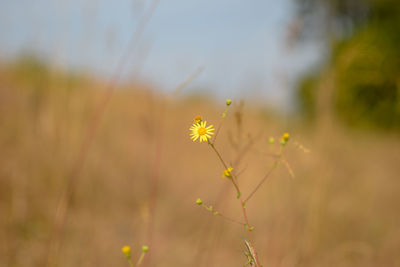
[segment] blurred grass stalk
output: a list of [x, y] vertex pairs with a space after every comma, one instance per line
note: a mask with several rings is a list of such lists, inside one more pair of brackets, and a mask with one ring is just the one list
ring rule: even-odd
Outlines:
[[[168, 115], [167, 117], [168, 109], [168, 104], [176, 98], [179, 93], [194, 79], [201, 74], [205, 67], [201, 66], [191, 75], [175, 89], [170, 97], [164, 98], [161, 101], [159, 105], [159, 110], [158, 119], [154, 117], [154, 120], [157, 125], [155, 128], [157, 129], [155, 139], [155, 151], [152, 172], [151, 180], [150, 205], [149, 204], [150, 213], [147, 230], [147, 242], [152, 249], [153, 256], [156, 245], [153, 235], [154, 231], [155, 214], [156, 210], [157, 202], [158, 189], [160, 174], [161, 158], [163, 146], [165, 126], [169, 123], [167, 123]], [[151, 260], [152, 258], [150, 254], [143, 262], [145, 266], [151, 266]]]
[[153, 0], [149, 7], [141, 18], [137, 27], [133, 34], [129, 45], [126, 51], [122, 54], [113, 77], [108, 84], [103, 101], [99, 105], [95, 113], [92, 121], [88, 128], [70, 175], [66, 176], [66, 187], [59, 199], [56, 211], [52, 235], [47, 253], [47, 266], [53, 266], [57, 265], [58, 255], [62, 241], [63, 232], [71, 198], [77, 183], [77, 179], [79, 176], [88, 154], [90, 147], [109, 103], [122, 74], [122, 73], [131, 57], [139, 42], [143, 33], [151, 18], [160, 0]]

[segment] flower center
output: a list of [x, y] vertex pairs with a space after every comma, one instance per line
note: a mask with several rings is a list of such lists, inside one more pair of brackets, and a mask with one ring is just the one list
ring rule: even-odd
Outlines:
[[207, 132], [206, 128], [204, 127], [199, 127], [198, 130], [198, 134], [201, 136], [206, 134]]

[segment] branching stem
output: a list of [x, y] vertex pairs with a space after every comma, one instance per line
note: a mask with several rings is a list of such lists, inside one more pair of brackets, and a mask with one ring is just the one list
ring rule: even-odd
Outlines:
[[[249, 238], [249, 242], [253, 249], [256, 251], [253, 244], [254, 244], [252, 240], [251, 233], [249, 230], [250, 225], [247, 214], [246, 210], [245, 201], [242, 200], [241, 191], [236, 181], [235, 183], [236, 177], [232, 173], [232, 177], [229, 180], [231, 181], [235, 188], [236, 189], [238, 198], [241, 203], [241, 206], [244, 220], [247, 227], [248, 236]], [[218, 151], [215, 147], [214, 144], [209, 141], [207, 142], [216, 154], [221, 162], [226, 171], [227, 168], [228, 170], [228, 165], [227, 165]], [[260, 267], [259, 261], [258, 258], [257, 253], [255, 253], [256, 261], [255, 260], [256, 267]]]
[[278, 166], [279, 166], [279, 161], [276, 160], [273, 164], [270, 169], [266, 174], [261, 180], [258, 184], [245, 200], [244, 202], [247, 203], [251, 198], [258, 190], [267, 179], [275, 168]]
[[222, 218], [231, 222], [239, 224], [243, 226], [245, 225], [245, 223], [237, 221], [226, 216], [220, 213], [217, 214], [217, 215], [222, 217]]
[[246, 204], [251, 198], [259, 189], [262, 185], [267, 179], [270, 176], [274, 169], [278, 167], [281, 161], [282, 156], [283, 158], [282, 150], [283, 152], [283, 147], [281, 144], [280, 148], [279, 153], [273, 156], [277, 157], [275, 159], [275, 160], [270, 169], [260, 181], [254, 189], [245, 200], [244, 203]]

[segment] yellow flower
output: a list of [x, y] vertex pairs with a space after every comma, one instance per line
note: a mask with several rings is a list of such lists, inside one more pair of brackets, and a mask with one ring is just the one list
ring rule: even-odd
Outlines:
[[128, 258], [130, 258], [131, 254], [131, 247], [129, 246], [123, 246], [122, 249], [123, 254]]
[[207, 126], [209, 127], [206, 126], [207, 122], [206, 121], [202, 121], [198, 123], [194, 123], [189, 129], [191, 132], [191, 134], [190, 135], [192, 140], [195, 141], [196, 141], [198, 138], [200, 142], [204, 141], [208, 141], [214, 133], [212, 132], [216, 129], [213, 128], [213, 125]]
[[227, 177], [225, 178], [230, 178], [232, 177], [231, 173], [233, 169], [234, 168], [230, 167], [229, 168], [223, 171], [222, 176], [223, 178]]

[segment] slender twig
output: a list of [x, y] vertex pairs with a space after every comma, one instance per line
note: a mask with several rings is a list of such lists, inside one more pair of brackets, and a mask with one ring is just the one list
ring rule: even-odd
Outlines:
[[[197, 250], [197, 255], [195, 258], [195, 262], [199, 264], [195, 266], [203, 266], [201, 259], [202, 256], [205, 255], [203, 252], [208, 246], [204, 243], [206, 243], [205, 239], [210, 237], [211, 235], [214, 237], [221, 235], [221, 231], [218, 231], [214, 233], [212, 233], [213, 226], [212, 221], [208, 221], [208, 224], [203, 227], [205, 231], [201, 238], [201, 241], [199, 242], [199, 246]], [[244, 154], [250, 151], [251, 145], [253, 145], [254, 138], [251, 138], [249, 144], [248, 143], [249, 149], [244, 148], [241, 152], [237, 151], [238, 149], [236, 146], [236, 144], [232, 144], [237, 152], [238, 156], [237, 154], [234, 161], [233, 159], [233, 165], [231, 166], [238, 166], [240, 163], [240, 158], [242, 158]], [[217, 203], [221, 203], [222, 201], [226, 196], [228, 187], [224, 186], [225, 187], [222, 187], [217, 195], [218, 196], [215, 202]], [[234, 174], [237, 178], [247, 169], [246, 165], [243, 169], [236, 172]], [[210, 265], [212, 261], [212, 259], [206, 259], [206, 263], [207, 261]], [[228, 132], [228, 137], [231, 137], [230, 132]], [[217, 244], [213, 245], [217, 247]]]
[[[249, 220], [247, 215], [245, 201], [242, 200], [241, 191], [236, 181], [235, 183], [236, 178], [232, 173], [232, 177], [229, 180], [231, 181], [235, 188], [236, 189], [238, 198], [241, 203], [241, 207], [246, 226], [248, 227], [247, 232], [248, 232], [249, 242], [254, 250], [255, 252], [254, 244], [252, 240], [251, 232], [249, 230], [250, 225]], [[229, 169], [227, 165], [218, 151], [215, 147], [214, 144], [209, 141], [208, 142], [208, 143], [218, 157], [225, 169]], [[258, 258], [256, 253], [256, 267], [260, 267]]]
[[227, 105], [223, 113], [222, 112], [222, 117], [220, 118], [222, 118], [217, 128], [215, 135], [214, 135], [212, 143], [215, 144], [217, 138], [224, 121], [226, 117], [229, 107], [229, 105]]
[[223, 119], [219, 124], [216, 131], [216, 134], [214, 135], [212, 144], [215, 144], [217, 138], [223, 123]]
[[294, 172], [286, 158], [286, 156], [285, 158], [283, 154], [282, 156], [282, 159], [281, 160], [287, 169], [292, 178], [296, 177], [295, 176]]
[[[243, 169], [239, 170], [240, 171], [236, 173], [235, 176], [238, 177], [244, 172], [245, 172], [247, 168], [247, 164]], [[235, 166], [236, 166], [236, 164], [232, 164]]]
[[249, 195], [245, 200], [244, 202], [247, 203], [250, 199], [258, 190], [267, 179], [275, 168], [279, 165], [279, 162], [277, 160], [271, 167], [270, 169], [266, 174], [261, 180], [255, 188]]
[[245, 223], [235, 220], [222, 214], [218, 212], [219, 213], [215, 215], [217, 215], [220, 216], [224, 219], [234, 223], [239, 224], [243, 226], [245, 225]]
[[152, 251], [149, 258], [148, 256], [144, 264], [150, 266], [152, 258], [151, 255], [155, 255], [156, 247], [153, 243], [154, 224], [157, 204], [158, 194], [158, 186], [160, 175], [161, 157], [163, 146], [163, 140], [162, 136], [164, 132], [165, 118], [164, 119], [166, 106], [165, 102], [160, 103], [160, 118], [157, 127], [158, 128], [156, 137], [155, 138], [155, 148], [153, 161], [152, 168], [152, 172], [150, 182], [151, 186], [150, 191], [149, 216], [146, 235], [147, 243], [152, 249]]
[[144, 258], [145, 254], [145, 252], [142, 252], [136, 264], [137, 266], [141, 265], [142, 262]]
[[[153, 172], [151, 178], [150, 206], [149, 208], [150, 212], [150, 216], [149, 223], [147, 229], [147, 244], [152, 247], [152, 251], [150, 255], [154, 255], [156, 250], [155, 248], [155, 244], [153, 244], [154, 222], [155, 212], [157, 204], [158, 190], [158, 186], [160, 175], [161, 157], [163, 146], [163, 139], [162, 137], [164, 133], [165, 127], [167, 124], [167, 120], [166, 116], [169, 102], [173, 100], [185, 87], [203, 71], [204, 67], [201, 66], [190, 76], [175, 89], [170, 97], [166, 98], [168, 100], [161, 103], [159, 124], [156, 139], [155, 151], [155, 155], [153, 163]], [[147, 257], [145, 261], [144, 260], [144, 265], [148, 266], [152, 265], [151, 264], [152, 257]]]
[[247, 203], [250, 199], [258, 190], [267, 179], [275, 168], [279, 166], [280, 162], [283, 162], [285, 159], [283, 153], [283, 145], [281, 145], [279, 151], [277, 155], [276, 153], [276, 158], [270, 169], [257, 185], [255, 188], [249, 195], [244, 202]]
[[249, 140], [249, 141], [245, 147], [242, 150], [239, 155], [234, 162], [233, 165], [238, 166], [245, 155], [251, 148], [254, 144], [256, 140], [262, 136], [262, 132], [261, 132], [254, 138], [250, 137]]
[[239, 150], [238, 149], [238, 145], [233, 138], [232, 134], [229, 130], [227, 134], [228, 140], [229, 142], [235, 151]]
[[171, 99], [177, 96], [183, 89], [185, 87], [194, 79], [203, 72], [204, 68], [204, 66], [200, 66], [197, 70], [184, 81], [176, 87], [176, 88], [173, 92], [169, 99]]
[[252, 152], [264, 155], [270, 157], [274, 158], [278, 158], [282, 156], [280, 154], [272, 153], [268, 153], [256, 150], [257, 149], [253, 149]]
[[214, 151], [223, 165], [225, 169], [228, 169], [228, 166], [227, 165], [220, 154], [215, 147], [214, 144], [208, 141], [208, 143]]
[[54, 265], [54, 261], [57, 257], [61, 241], [61, 236], [64, 230], [65, 222], [69, 208], [70, 201], [75, 190], [75, 185], [87, 157], [88, 152], [109, 102], [119, 80], [126, 65], [137, 45], [145, 29], [155, 10], [159, 0], [154, 0], [147, 13], [142, 18], [132, 37], [130, 44], [127, 50], [122, 54], [116, 69], [114, 75], [108, 84], [104, 98], [98, 107], [97, 111], [94, 118], [90, 123], [82, 143], [77, 157], [70, 174], [66, 178], [66, 186], [64, 192], [61, 194], [57, 204], [53, 230], [49, 244], [46, 257], [46, 266]]
[[237, 224], [244, 226], [245, 224], [245, 223], [237, 221], [223, 215], [219, 214], [218, 215], [220, 216], [224, 218], [224, 219]]

